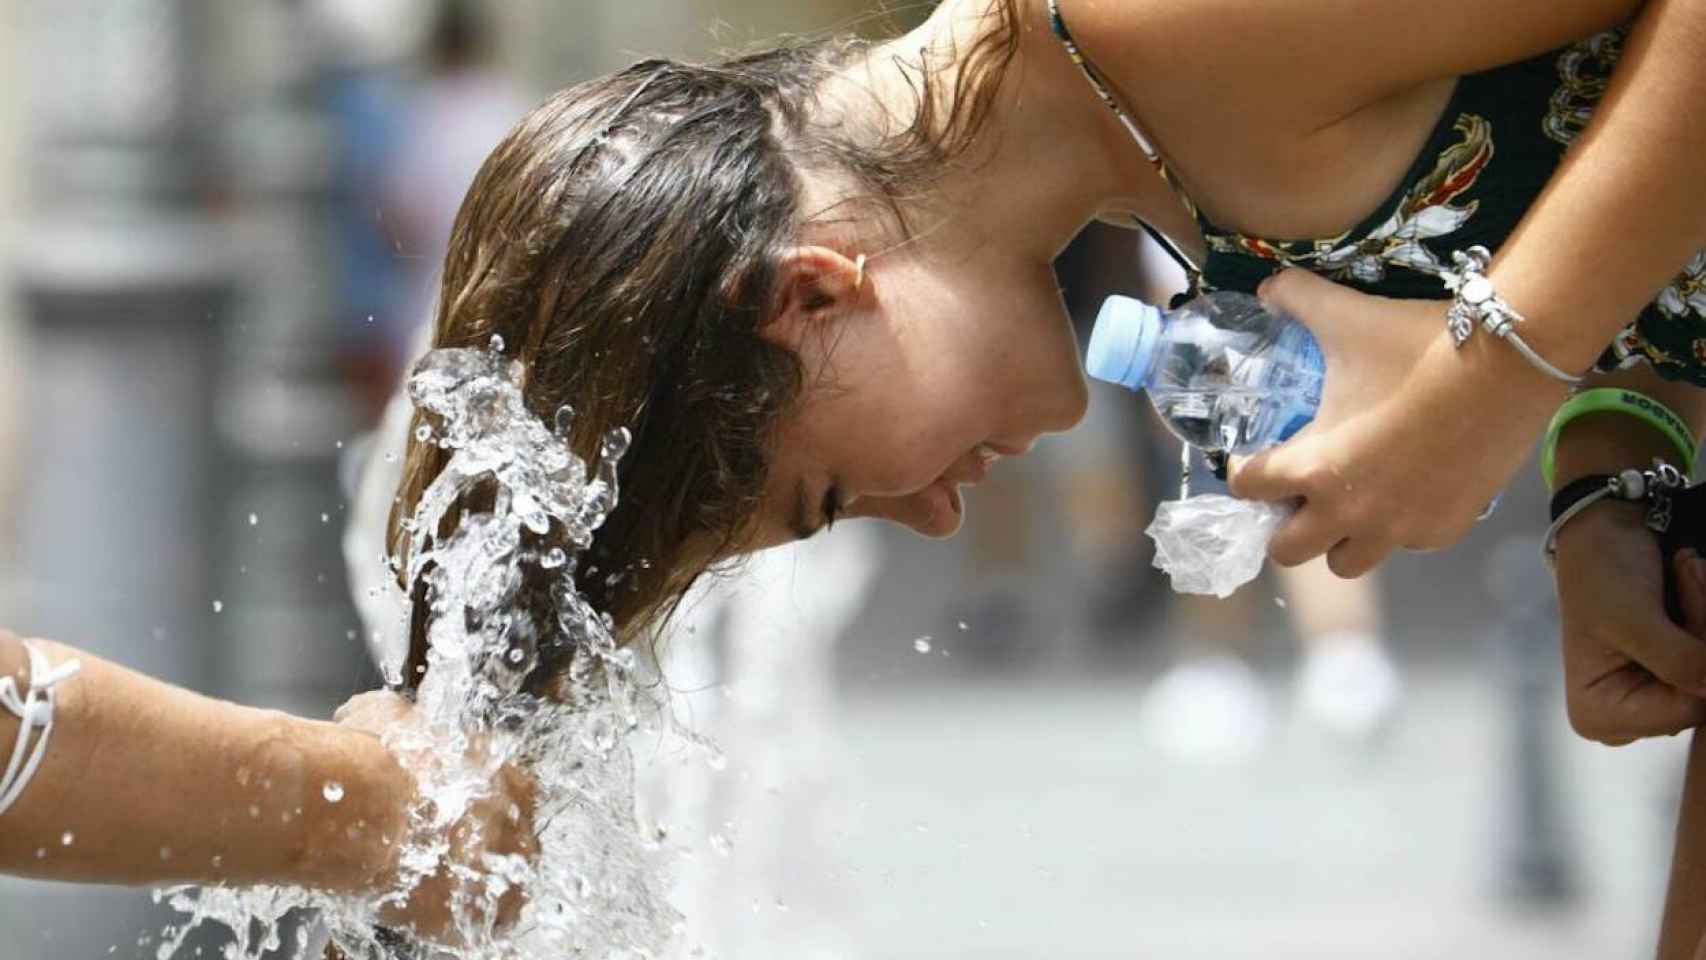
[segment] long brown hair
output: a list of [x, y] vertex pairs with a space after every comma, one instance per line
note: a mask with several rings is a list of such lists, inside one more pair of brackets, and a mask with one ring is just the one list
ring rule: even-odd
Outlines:
[[[768, 470], [767, 442], [802, 390], [799, 358], [760, 334], [777, 309], [777, 258], [800, 235], [801, 170], [829, 168], [896, 213], [894, 228], [906, 231], [900, 198], [923, 190], [943, 165], [965, 154], [981, 132], [1018, 45], [1018, 0], [990, 0], [989, 26], [964, 50], [905, 63], [916, 101], [910, 122], [869, 142], [848, 125], [817, 122], [823, 83], [870, 48], [865, 41], [844, 38], [792, 44], [706, 66], [652, 60], [560, 92], [526, 116], [488, 157], [469, 190], [453, 227], [434, 323], [433, 347], [482, 347], [499, 334], [524, 368], [526, 405], [547, 421], [562, 406], [576, 411], [570, 445], [591, 463], [607, 430], [626, 425], [634, 438], [620, 469], [620, 499], [575, 573], [581, 595], [613, 619], [623, 644], [654, 635], [698, 577], [746, 547]], [[411, 439], [388, 538], [394, 554], [409, 549], [400, 524], [447, 460], [436, 444]], [[539, 584], [521, 602], [543, 637], [553, 632], [550, 593]], [[424, 666], [424, 616], [415, 616], [409, 680]], [[541, 646], [542, 677], [560, 669], [567, 651]]]

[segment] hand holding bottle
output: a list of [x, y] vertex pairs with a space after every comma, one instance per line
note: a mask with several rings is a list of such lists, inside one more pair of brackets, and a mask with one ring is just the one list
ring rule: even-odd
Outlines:
[[1330, 370], [1317, 419], [1288, 442], [1233, 465], [1229, 485], [1240, 498], [1299, 502], [1299, 512], [1273, 537], [1269, 554], [1288, 567], [1325, 554], [1334, 573], [1353, 578], [1374, 569], [1393, 549], [1438, 549], [1460, 540], [1518, 468], [1565, 393], [1563, 387], [1536, 372], [1504, 343], [1481, 337], [1457, 351], [1446, 334], [1444, 301], [1398, 300], [1367, 295], [1301, 270], [1286, 270], [1269, 279], [1260, 293], [1264, 302], [1302, 320], [1318, 338]]

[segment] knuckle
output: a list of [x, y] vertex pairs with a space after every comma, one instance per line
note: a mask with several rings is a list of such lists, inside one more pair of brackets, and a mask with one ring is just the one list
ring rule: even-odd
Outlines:
[[1276, 563], [1283, 567], [1290, 568], [1299, 566], [1306, 562], [1310, 559], [1305, 548], [1293, 542], [1276, 539], [1270, 545], [1270, 558]]
[[1353, 580], [1359, 576], [1358, 565], [1338, 554], [1329, 554], [1327, 561], [1327, 566], [1334, 575], [1345, 580]]
[[1566, 710], [1569, 723], [1573, 731], [1583, 739], [1608, 745], [1615, 745], [1616, 734], [1612, 731], [1603, 714], [1597, 707], [1579, 696], [1573, 695], [1567, 699]]

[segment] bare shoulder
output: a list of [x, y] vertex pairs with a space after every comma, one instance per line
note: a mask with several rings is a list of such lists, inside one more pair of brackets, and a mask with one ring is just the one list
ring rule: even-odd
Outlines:
[[1156, 85], [1161, 77], [1193, 81], [1180, 96], [1202, 97], [1276, 94], [1305, 109], [1346, 112], [1433, 80], [1466, 74], [1535, 56], [1627, 21], [1642, 7], [1639, 0], [1359, 0], [1058, 0], [1061, 14], [1088, 55], [1121, 85]]

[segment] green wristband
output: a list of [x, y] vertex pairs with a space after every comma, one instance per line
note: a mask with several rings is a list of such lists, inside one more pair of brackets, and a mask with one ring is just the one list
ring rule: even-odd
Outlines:
[[1691, 431], [1685, 422], [1666, 406], [1639, 392], [1618, 388], [1598, 388], [1585, 391], [1573, 397], [1560, 407], [1549, 425], [1542, 448], [1541, 472], [1548, 489], [1553, 487], [1556, 447], [1562, 431], [1570, 422], [1587, 415], [1601, 413], [1619, 413], [1640, 419], [1661, 432], [1674, 444], [1681, 460], [1680, 468], [1685, 477], [1693, 479], [1696, 456], [1696, 445]]

